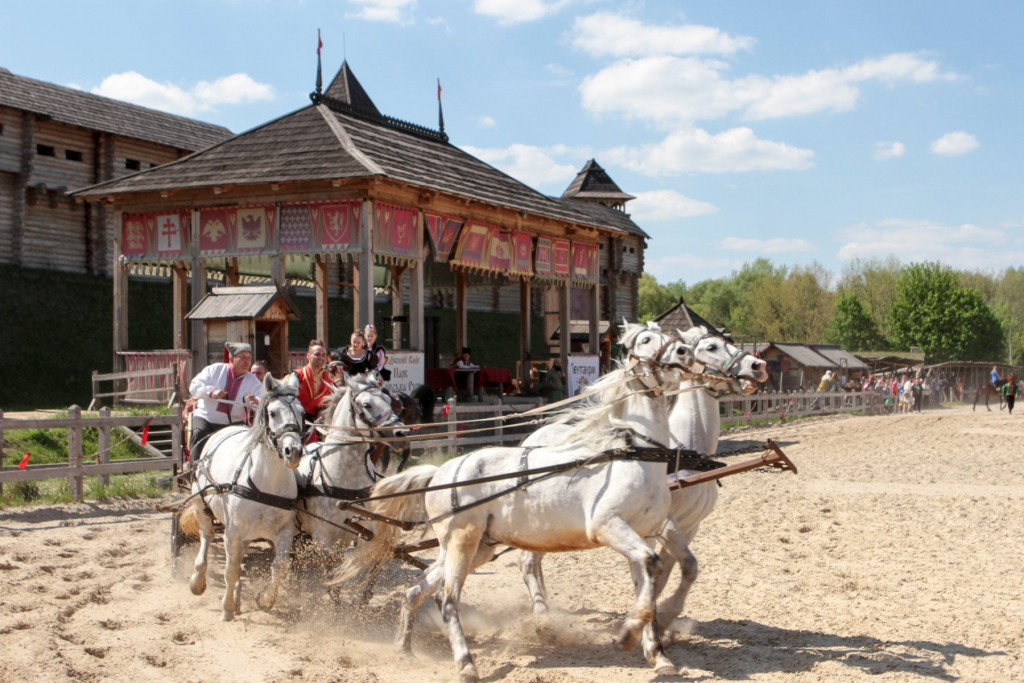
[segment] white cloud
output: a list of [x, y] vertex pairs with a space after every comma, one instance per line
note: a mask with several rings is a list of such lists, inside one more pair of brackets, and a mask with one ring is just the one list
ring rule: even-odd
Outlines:
[[905, 262], [939, 261], [956, 268], [985, 270], [1019, 265], [1024, 259], [1024, 244], [1019, 240], [1012, 240], [1004, 230], [981, 227], [973, 224], [947, 225], [925, 220], [887, 219], [874, 223], [862, 223], [846, 229], [841, 233], [848, 239], [839, 249], [838, 256], [842, 259], [885, 257], [895, 255]]
[[352, 16], [369, 21], [376, 21], [388, 23], [410, 23], [412, 11], [416, 8], [418, 0], [348, 0], [361, 8]]
[[847, 68], [813, 70], [799, 75], [778, 75], [770, 77], [751, 75], [729, 80], [725, 75], [730, 67], [725, 61], [704, 58], [663, 55], [621, 60], [584, 79], [579, 87], [584, 108], [596, 114], [618, 114], [630, 119], [644, 120], [665, 128], [719, 118], [733, 112], [750, 121], [810, 114], [826, 111], [841, 112], [852, 110], [860, 99], [862, 84], [871, 80], [890, 85], [900, 82], [918, 83], [957, 78], [956, 74], [941, 71], [937, 63], [918, 54], [900, 53], [877, 59], [868, 59]]
[[931, 144], [930, 149], [935, 154], [952, 156], [961, 155], [972, 151], [980, 146], [980, 144], [974, 135], [960, 131], [945, 134]]
[[765, 239], [728, 237], [719, 242], [719, 247], [726, 250], [748, 252], [759, 254], [772, 253], [772, 254], [816, 251], [817, 247], [812, 243], [802, 238], [779, 238]]
[[489, 128], [496, 127], [497, 123], [495, 119], [489, 116], [485, 115], [481, 115], [478, 119], [477, 123], [478, 127], [483, 128]]
[[644, 192], [635, 193], [635, 199], [629, 202], [627, 209], [633, 220], [641, 225], [647, 221], [665, 221], [682, 219], [717, 213], [719, 208], [710, 203], [688, 197], [673, 190], [655, 190]]
[[570, 0], [474, 0], [474, 9], [477, 13], [495, 18], [502, 24], [514, 24], [533, 21], [555, 13], [569, 4]]
[[201, 81], [189, 90], [167, 83], [159, 83], [136, 72], [130, 71], [105, 77], [100, 85], [91, 89], [92, 93], [180, 115], [189, 116], [210, 111], [223, 104], [238, 104], [261, 101], [270, 101], [274, 99], [274, 91], [271, 86], [256, 82], [246, 74], [240, 73], [224, 77], [212, 82]]
[[518, 144], [514, 144], [502, 149], [465, 146], [460, 147], [466, 152], [498, 168], [509, 175], [536, 189], [549, 188], [549, 191], [564, 190], [577, 174], [578, 169], [572, 165], [557, 163], [556, 157], [568, 155], [585, 158], [586, 151], [572, 150], [564, 145], [547, 148]]
[[750, 49], [755, 42], [751, 37], [732, 37], [715, 28], [693, 24], [683, 24], [670, 26], [646, 24], [613, 12], [599, 12], [589, 16], [577, 18], [573, 28], [575, 35], [572, 41], [574, 46], [594, 56], [641, 56], [683, 54], [732, 54], [740, 50]]
[[872, 155], [874, 159], [882, 161], [894, 158], [899, 158], [904, 156], [906, 152], [906, 147], [902, 142], [896, 141], [891, 142], [874, 142]]
[[644, 272], [652, 275], [660, 283], [683, 281], [692, 284], [713, 277], [718, 277], [720, 273], [739, 270], [744, 263], [744, 259], [731, 259], [713, 256], [705, 251], [687, 251], [672, 253], [667, 253], [661, 249], [667, 246], [652, 235], [651, 246], [646, 252], [644, 258]]
[[272, 86], [258, 83], [245, 73], [238, 73], [218, 79], [212, 83], [204, 81], [197, 83], [193, 90], [195, 96], [198, 100], [206, 105], [229, 104], [237, 104], [258, 101], [269, 101], [273, 99], [274, 93]]
[[751, 129], [743, 127], [713, 134], [701, 129], [682, 129], [672, 132], [657, 144], [634, 147], [618, 147], [602, 152], [601, 157], [612, 163], [652, 176], [674, 175], [689, 172], [717, 173], [772, 170], [802, 170], [812, 167], [813, 151], [757, 138]]

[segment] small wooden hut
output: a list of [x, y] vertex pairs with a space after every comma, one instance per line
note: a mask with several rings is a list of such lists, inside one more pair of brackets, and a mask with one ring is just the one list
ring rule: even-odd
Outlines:
[[275, 286], [215, 287], [185, 316], [189, 320], [202, 322], [207, 342], [205, 357], [198, 360], [204, 365], [223, 361], [224, 343], [242, 341], [252, 345], [254, 359], [267, 361], [270, 372], [276, 376], [281, 376], [291, 370], [288, 361], [288, 321], [299, 319], [296, 307], [283, 290]]

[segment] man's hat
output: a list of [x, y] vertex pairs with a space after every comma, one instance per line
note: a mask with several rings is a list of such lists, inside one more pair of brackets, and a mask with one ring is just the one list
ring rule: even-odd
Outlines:
[[462, 347], [462, 354], [471, 354], [471, 351], [469, 347]]
[[247, 352], [251, 354], [253, 352], [250, 344], [242, 342], [226, 342], [225, 347], [228, 351], [231, 357], [235, 357]]

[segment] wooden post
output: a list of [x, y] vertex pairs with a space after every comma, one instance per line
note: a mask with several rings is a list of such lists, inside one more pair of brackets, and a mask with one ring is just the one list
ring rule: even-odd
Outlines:
[[[199, 248], [200, 240], [200, 213], [197, 208], [193, 213], [192, 218], [191, 247], [192, 251], [191, 270], [192, 281], [191, 286], [191, 307], [195, 307], [206, 295], [207, 279], [206, 269], [201, 260]], [[201, 368], [207, 366], [207, 342], [206, 331], [202, 321], [198, 320], [192, 320], [191, 341], [192, 360], [195, 365]]]
[[236, 287], [240, 285], [239, 264], [239, 259], [235, 257], [225, 259], [225, 272], [224, 276], [225, 282], [225, 286]]
[[72, 497], [75, 501], [82, 501], [84, 494], [84, 485], [82, 469], [83, 459], [82, 429], [80, 424], [82, 411], [78, 405], [72, 405], [68, 411], [68, 418], [77, 422], [78, 426], [68, 427], [68, 459], [69, 467], [74, 471], [69, 476], [69, 486]]
[[468, 322], [467, 311], [468, 291], [466, 277], [465, 273], [460, 270], [455, 273], [456, 279], [456, 347], [454, 351], [456, 355], [460, 353], [463, 347], [469, 346], [468, 337]]
[[389, 267], [391, 273], [392, 283], [391, 293], [392, 297], [391, 307], [392, 321], [392, 349], [398, 349], [402, 348], [401, 342], [402, 336], [402, 323], [393, 321], [404, 314], [404, 286], [403, 281], [404, 275], [408, 268], [405, 266], [394, 265]]
[[448, 408], [447, 427], [448, 434], [447, 438], [448, 442], [448, 458], [451, 459], [457, 455], [457, 402], [455, 397], [451, 397], [446, 403]]
[[[107, 424], [101, 421], [98, 427], [98, 445], [97, 443], [99, 463], [104, 464], [108, 463], [110, 459], [111, 433], [111, 427]], [[110, 483], [110, 478], [109, 474], [102, 474], [98, 476], [100, 485], [104, 487], [108, 487]], [[99, 418], [109, 418], [111, 415], [111, 408], [104, 406], [99, 411]]]
[[328, 295], [328, 271], [326, 261], [322, 254], [317, 254], [314, 258], [315, 311], [316, 318], [315, 337], [320, 339], [329, 344], [328, 336], [329, 322]]
[[561, 360], [563, 371], [568, 371], [568, 358], [571, 348], [570, 314], [571, 308], [571, 281], [566, 280], [562, 285], [560, 292], [559, 319], [559, 324], [561, 332], [560, 337], [560, 349], [559, 353]]
[[531, 294], [531, 284], [530, 279], [524, 278], [520, 281], [519, 288], [520, 330], [520, 344], [519, 357], [521, 361], [520, 368], [520, 376], [517, 378], [525, 387], [530, 375], [530, 363], [526, 361], [530, 356], [532, 330], [531, 329], [531, 312], [530, 308]]
[[123, 356], [118, 352], [127, 351], [128, 327], [128, 288], [127, 266], [120, 261], [121, 249], [120, 238], [114, 237], [114, 258], [112, 274], [113, 290], [113, 353], [112, 372], [122, 372], [126, 370]]
[[595, 283], [591, 290], [590, 314], [589, 327], [589, 353], [598, 355], [599, 359], [601, 354], [600, 345], [600, 287], [598, 283]]
[[174, 471], [176, 474], [184, 469], [183, 428], [183, 423], [181, 417], [183, 406], [181, 403], [175, 403], [172, 407], [172, 414], [177, 419], [171, 426], [171, 446], [172, 456], [175, 460], [176, 464]]
[[424, 273], [427, 254], [430, 248], [425, 242], [421, 247], [420, 258], [410, 272], [410, 284], [409, 349], [425, 352], [425, 328]]
[[185, 266], [180, 263], [172, 266], [172, 298], [173, 320], [173, 348], [178, 352], [188, 348], [185, 317], [188, 312], [188, 275]]
[[353, 315], [354, 327], [361, 328], [374, 321], [373, 258], [372, 227], [375, 215], [373, 202], [369, 200], [364, 200], [360, 217], [360, 238], [362, 247], [358, 255], [356, 266], [356, 291], [353, 300]]

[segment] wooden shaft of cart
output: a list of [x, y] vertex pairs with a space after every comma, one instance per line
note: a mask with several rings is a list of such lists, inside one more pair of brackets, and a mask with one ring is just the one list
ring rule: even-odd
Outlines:
[[674, 490], [696, 485], [708, 481], [719, 479], [723, 477], [767, 466], [773, 467], [782, 471], [792, 471], [795, 475], [798, 469], [781, 450], [775, 442], [769, 439], [766, 451], [756, 458], [716, 469], [687, 476], [676, 480], [670, 483], [670, 489]]

